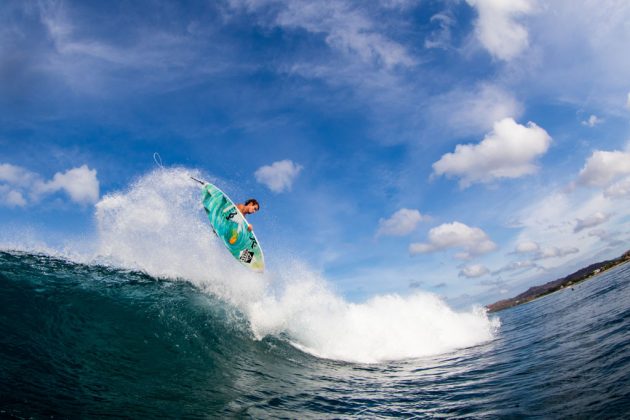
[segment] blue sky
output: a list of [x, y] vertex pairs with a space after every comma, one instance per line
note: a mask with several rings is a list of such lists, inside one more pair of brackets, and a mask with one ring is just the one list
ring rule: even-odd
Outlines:
[[255, 0], [164, 2], [156, 0], [132, 2], [3, 1], [0, 7], [0, 225], [3, 242], [38, 241], [55, 246], [88, 240], [94, 233], [94, 205], [105, 195], [128, 187], [131, 182], [154, 168], [152, 153], [158, 151], [167, 165], [183, 166], [222, 180], [235, 200], [258, 197], [263, 211], [251, 217], [271, 267], [290, 255], [307, 261], [349, 299], [362, 300], [375, 294], [426, 290], [443, 296], [455, 304], [491, 303], [595, 261], [627, 251], [630, 237], [630, 55], [630, 4], [613, 1], [592, 2], [521, 0], [330, 2]]

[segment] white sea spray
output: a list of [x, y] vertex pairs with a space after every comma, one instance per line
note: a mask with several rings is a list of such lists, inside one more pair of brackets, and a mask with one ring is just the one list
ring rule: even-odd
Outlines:
[[190, 180], [187, 169], [155, 170], [140, 178], [124, 190], [108, 194], [97, 203], [95, 214], [97, 238], [91, 249], [72, 249], [71, 244], [55, 254], [77, 261], [102, 264], [143, 271], [156, 277], [188, 281], [205, 291], [216, 295], [235, 306], [248, 317], [253, 336], [259, 340], [268, 335], [287, 337], [294, 346], [319, 357], [365, 363], [413, 358], [444, 353], [459, 348], [469, 347], [492, 340], [499, 325], [498, 318], [489, 318], [482, 308], [461, 312], [455, 311], [436, 295], [419, 291], [406, 296], [395, 294], [378, 295], [359, 303], [350, 302], [335, 292], [331, 283], [303, 262], [289, 256], [267, 254], [267, 258], [277, 260], [274, 269], [262, 274], [251, 272], [237, 263], [214, 236], [201, 206], [199, 186]]

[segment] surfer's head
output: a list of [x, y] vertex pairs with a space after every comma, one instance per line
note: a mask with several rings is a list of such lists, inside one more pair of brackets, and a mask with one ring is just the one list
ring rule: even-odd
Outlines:
[[258, 211], [260, 207], [258, 201], [255, 199], [248, 199], [242, 207], [241, 211], [245, 214], [252, 214]]

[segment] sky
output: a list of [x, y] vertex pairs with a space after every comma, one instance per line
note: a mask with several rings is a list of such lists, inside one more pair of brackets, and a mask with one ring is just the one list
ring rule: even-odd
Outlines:
[[595, 261], [615, 257], [630, 248], [630, 14], [628, 1], [459, 0], [315, 1], [238, 0], [170, 2], [162, 1], [3, 1], [0, 5], [0, 243], [43, 243], [57, 248], [90, 241], [95, 234], [95, 205], [106, 195], [122, 190], [155, 168], [152, 155], [158, 151], [166, 167], [185, 167], [215, 179], [237, 202], [255, 196], [262, 210], [250, 218], [272, 269], [290, 258], [300, 259], [325, 277], [344, 297], [357, 302], [384, 293], [410, 294], [419, 289], [438, 294], [454, 305], [484, 304], [516, 295], [530, 286], [558, 278]]

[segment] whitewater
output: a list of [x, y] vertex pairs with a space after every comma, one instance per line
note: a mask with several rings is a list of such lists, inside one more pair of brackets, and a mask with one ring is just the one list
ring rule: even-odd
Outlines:
[[[262, 274], [250, 272], [235, 261], [212, 234], [199, 201], [200, 190], [187, 175], [205, 175], [184, 167], [150, 172], [125, 189], [102, 197], [95, 210], [96, 239], [56, 248], [13, 241], [0, 248], [0, 415], [15, 417], [101, 417], [105, 416], [206, 418], [211, 417], [380, 417], [405, 416], [492, 417], [548, 416], [623, 417], [630, 412], [630, 266], [622, 265], [575, 287], [489, 317], [482, 308], [456, 312], [436, 295], [423, 292], [377, 295], [363, 302], [351, 302], [336, 293], [330, 281], [295, 256], [266, 253], [271, 269]], [[234, 187], [227, 182], [207, 176], [230, 192]]]
[[[490, 320], [481, 307], [468, 312], [455, 312], [436, 295], [420, 292], [407, 296], [391, 294], [374, 297], [363, 303], [351, 303], [333, 292], [329, 282], [301, 261], [281, 255], [269, 255], [267, 259], [279, 261], [274, 264], [275, 269], [263, 275], [247, 271], [234, 262], [218, 240], [214, 238], [200, 208], [198, 186], [190, 180], [189, 173], [202, 177], [199, 173], [182, 168], [154, 171], [137, 180], [127, 190], [106, 195], [96, 206], [96, 222], [99, 230], [95, 255], [76, 258], [80, 250], [72, 252], [75, 260], [88, 263], [97, 262], [120, 268], [139, 270], [156, 277], [179, 281], [187, 281], [235, 306], [246, 315], [254, 335], [258, 340], [268, 335], [285, 336], [298, 348], [323, 358], [359, 362], [375, 362], [418, 357], [442, 353], [457, 348], [469, 347], [492, 339], [499, 322], [497, 318]], [[216, 183], [227, 184], [213, 178], [207, 177]]]

